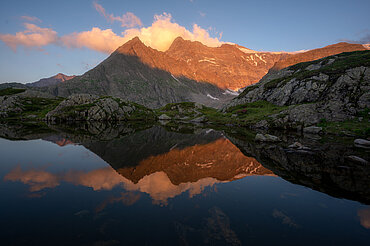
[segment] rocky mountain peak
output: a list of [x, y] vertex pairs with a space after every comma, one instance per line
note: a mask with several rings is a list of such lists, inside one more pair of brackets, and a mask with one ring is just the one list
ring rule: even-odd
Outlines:
[[147, 47], [137, 36], [125, 43], [116, 50], [116, 52], [123, 54], [136, 55], [138, 55], [138, 52], [142, 51], [143, 49], [147, 49], [150, 47]]

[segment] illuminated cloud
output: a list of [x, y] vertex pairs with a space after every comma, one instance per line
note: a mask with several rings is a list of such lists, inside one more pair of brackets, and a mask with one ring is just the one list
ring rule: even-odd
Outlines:
[[60, 38], [62, 44], [67, 47], [72, 48], [81, 48], [85, 47], [93, 50], [105, 53], [110, 53], [116, 49], [128, 40], [125, 38], [117, 35], [110, 29], [103, 30], [99, 28], [95, 27], [90, 30], [91, 31], [86, 31], [78, 33], [74, 33], [66, 35]]
[[33, 22], [42, 22], [39, 18], [31, 16], [21, 16], [20, 18], [26, 21]]
[[131, 39], [137, 35], [143, 43], [157, 50], [164, 51], [168, 49], [176, 37], [181, 37], [185, 39], [185, 40], [198, 41], [208, 46], [213, 47], [217, 47], [224, 43], [217, 38], [212, 38], [206, 29], [202, 28], [196, 24], [193, 25], [193, 29], [191, 32], [184, 27], [172, 21], [172, 15], [164, 12], [163, 14], [154, 16], [154, 21], [150, 27], [138, 29], [130, 29], [126, 30], [123, 34], [125, 38]]
[[109, 21], [112, 23], [115, 21], [116, 21], [120, 22], [122, 27], [126, 27], [131, 28], [137, 26], [141, 26], [142, 24], [141, 20], [131, 12], [128, 12], [120, 17], [121, 16], [115, 16], [112, 14], [107, 14], [105, 10], [101, 5], [96, 2], [93, 3], [93, 4], [96, 10]]
[[43, 170], [36, 170], [34, 169], [26, 171], [22, 171], [20, 167], [17, 167], [14, 169], [4, 177], [5, 182], [6, 181], [14, 181], [12, 182], [18, 181], [28, 185], [31, 192], [35, 192], [40, 191], [47, 188], [53, 188], [59, 185], [59, 181], [57, 175], [51, 173]]
[[[25, 30], [14, 34], [0, 34], [0, 39], [14, 51], [20, 46], [29, 47], [36, 47], [40, 48], [50, 44], [58, 45], [70, 48], [86, 48], [100, 52], [106, 53], [110, 53], [126, 42], [137, 36], [144, 44], [160, 51], [166, 51], [175, 39], [180, 36], [186, 40], [197, 41], [211, 47], [217, 47], [224, 43], [219, 38], [212, 38], [207, 30], [202, 28], [195, 23], [191, 32], [184, 27], [172, 21], [172, 15], [164, 12], [163, 14], [154, 16], [154, 20], [151, 26], [139, 28], [128, 28], [119, 35], [113, 32], [112, 29], [102, 29], [95, 27], [88, 31], [76, 32], [59, 37], [56, 31], [50, 28], [42, 28], [34, 24], [29, 23], [25, 23]], [[98, 11], [111, 20], [114, 21], [121, 20], [122, 26], [129, 27], [141, 24], [140, 20], [127, 22], [126, 19], [132, 19], [128, 13], [122, 17], [116, 17], [106, 14], [104, 9], [99, 4], [94, 3]]]
[[45, 46], [51, 44], [56, 44], [58, 41], [58, 37], [57, 32], [49, 28], [42, 28], [34, 24], [28, 23], [24, 23], [26, 30], [22, 31], [23, 32], [18, 32], [14, 35], [10, 34], [0, 34], [0, 39], [14, 51], [16, 51], [17, 47], [21, 45], [27, 47], [40, 47]]

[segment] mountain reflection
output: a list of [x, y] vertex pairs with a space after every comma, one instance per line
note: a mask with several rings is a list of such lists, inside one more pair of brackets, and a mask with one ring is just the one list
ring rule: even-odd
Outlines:
[[[336, 142], [322, 142], [296, 135], [283, 135], [284, 141], [278, 144], [266, 143], [258, 143], [251, 140], [247, 140], [237, 134], [225, 133], [208, 129], [196, 128], [188, 129], [181, 125], [167, 129], [160, 126], [132, 125], [123, 125], [112, 126], [100, 123], [69, 127], [55, 125], [49, 126], [50, 132], [44, 130], [40, 133], [35, 133], [23, 126], [8, 126], [0, 125], [0, 136], [13, 139], [43, 139], [64, 146], [68, 144], [81, 145], [108, 163], [113, 168], [99, 169], [88, 172], [84, 172], [73, 170], [63, 173], [51, 173], [44, 170], [22, 170], [19, 166], [6, 175], [5, 179], [9, 181], [19, 181], [29, 185], [32, 192], [36, 192], [46, 188], [52, 188], [57, 186], [63, 181], [92, 188], [94, 190], [109, 190], [118, 186], [123, 187], [127, 191], [148, 193], [155, 203], [166, 203], [168, 199], [186, 192], [191, 196], [201, 193], [205, 187], [211, 187], [216, 183], [233, 181], [249, 175], [276, 175], [293, 183], [303, 185], [335, 197], [351, 199], [370, 205], [370, 188], [369, 184], [370, 166], [356, 162], [356, 156], [368, 161], [370, 152], [357, 149], [351, 144]], [[287, 146], [297, 141], [308, 147], [305, 149], [295, 149]]]
[[[17, 181], [28, 185], [31, 192], [37, 192], [47, 188], [55, 188], [63, 182], [89, 187], [96, 191], [101, 190], [110, 190], [116, 187], [122, 187], [125, 191], [146, 193], [153, 199], [153, 203], [166, 204], [168, 199], [179, 195], [187, 191], [190, 197], [201, 193], [207, 187], [211, 187], [216, 183], [233, 181], [251, 175], [273, 175], [273, 173], [265, 168], [253, 158], [244, 156], [238, 148], [233, 145], [228, 139], [222, 137], [212, 142], [185, 147], [181, 149], [173, 147], [166, 153], [156, 155], [152, 155], [144, 159], [136, 166], [125, 166], [115, 169], [109, 167], [97, 169], [87, 172], [72, 170], [62, 173], [54, 173], [41, 169], [22, 170], [19, 166], [14, 169], [4, 177], [4, 181]], [[118, 201], [123, 198], [115, 198]]]

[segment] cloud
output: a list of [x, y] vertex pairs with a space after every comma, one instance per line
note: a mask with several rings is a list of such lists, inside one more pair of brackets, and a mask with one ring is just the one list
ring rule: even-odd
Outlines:
[[18, 32], [14, 35], [10, 34], [0, 34], [0, 40], [1, 40], [14, 51], [16, 52], [17, 46], [21, 45], [27, 47], [39, 47], [45, 46], [49, 44], [58, 43], [58, 37], [57, 32], [49, 28], [41, 28], [34, 24], [28, 23], [24, 23], [26, 30], [22, 31], [23, 32]]
[[126, 42], [137, 36], [144, 44], [160, 51], [166, 51], [175, 39], [180, 36], [186, 40], [197, 41], [211, 47], [217, 47], [225, 42], [220, 41], [221, 35], [219, 38], [210, 36], [208, 30], [202, 28], [194, 23], [192, 31], [172, 21], [172, 15], [164, 12], [163, 14], [154, 16], [154, 20], [150, 27], [134, 28], [128, 28], [119, 35], [113, 32], [112, 29], [102, 29], [95, 27], [88, 31], [76, 32], [59, 37], [56, 31], [50, 28], [42, 28], [30, 23], [24, 23], [26, 30], [19, 32], [14, 35], [10, 34], [0, 34], [0, 39], [15, 52], [18, 46], [31, 47], [36, 47], [40, 48], [50, 44], [58, 45], [70, 48], [85, 48], [109, 54]]
[[180, 36], [186, 40], [199, 41], [208, 46], [213, 47], [217, 47], [224, 43], [219, 40], [219, 38], [212, 38], [207, 30], [202, 28], [196, 24], [193, 25], [193, 30], [189, 31], [184, 27], [172, 21], [172, 15], [164, 12], [163, 14], [154, 16], [154, 20], [151, 26], [140, 28], [131, 28], [126, 30], [119, 36], [110, 29], [103, 30], [99, 28], [95, 27], [91, 30], [78, 33], [71, 34], [61, 37], [62, 44], [71, 48], [80, 48], [85, 47], [99, 52], [110, 53], [126, 42], [137, 36], [144, 44], [160, 51], [166, 51], [170, 46], [174, 40], [176, 38]]
[[343, 39], [340, 41], [343, 41], [351, 43], [366, 44], [370, 44], [370, 30], [366, 29], [368, 30], [366, 30], [362, 33], [362, 37], [356, 40]]
[[170, 46], [175, 38], [180, 36], [186, 40], [199, 41], [208, 46], [215, 47], [219, 46], [223, 43], [217, 38], [211, 38], [207, 30], [202, 28], [196, 24], [193, 25], [193, 29], [191, 32], [184, 27], [172, 21], [172, 15], [164, 12], [163, 14], [154, 16], [154, 21], [151, 26], [146, 28], [136, 29], [129, 29], [124, 32], [124, 37], [130, 39], [136, 36], [138, 36], [143, 43], [149, 46], [158, 50], [163, 51], [167, 50]]
[[43, 170], [36, 170], [34, 169], [26, 171], [22, 171], [20, 167], [18, 166], [5, 176], [4, 179], [6, 181], [19, 181], [25, 184], [29, 185], [30, 189], [31, 192], [35, 192], [40, 191], [47, 188], [53, 188], [59, 185], [60, 184], [57, 176], [53, 174]]
[[120, 17], [121, 16], [115, 16], [112, 14], [107, 14], [105, 10], [101, 5], [96, 2], [93, 3], [93, 4], [96, 10], [109, 21], [113, 23], [114, 22], [116, 21], [121, 22], [121, 26], [131, 28], [137, 26], [142, 26], [142, 23], [140, 19], [132, 13], [130, 12], [128, 12]]
[[66, 35], [60, 38], [62, 44], [67, 47], [72, 48], [80, 48], [85, 47], [97, 51], [105, 53], [110, 53], [127, 41], [127, 38], [122, 37], [117, 35], [110, 29], [103, 30], [99, 28], [95, 27], [90, 30], [91, 31], [86, 31], [78, 33], [74, 33]]
[[276, 209], [274, 209], [272, 215], [273, 217], [281, 220], [282, 224], [285, 224], [291, 227], [296, 227], [296, 228], [300, 227], [294, 222], [294, 220], [285, 214], [283, 212]]
[[31, 16], [21, 16], [20, 18], [27, 21], [32, 22], [42, 22], [39, 18]]

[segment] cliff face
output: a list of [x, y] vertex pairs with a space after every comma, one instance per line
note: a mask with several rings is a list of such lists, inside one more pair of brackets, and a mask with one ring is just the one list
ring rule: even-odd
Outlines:
[[276, 72], [270, 72], [257, 84], [246, 88], [245, 91], [229, 103], [225, 108], [263, 100], [281, 106], [289, 106], [288, 108], [277, 115], [271, 115], [267, 121], [271, 124], [285, 125], [294, 124], [312, 125], [318, 123], [323, 119], [330, 121], [341, 121], [349, 119], [353, 119], [356, 114], [366, 109], [370, 108], [370, 51], [361, 51], [357, 52], [345, 53], [310, 62], [297, 64]]

